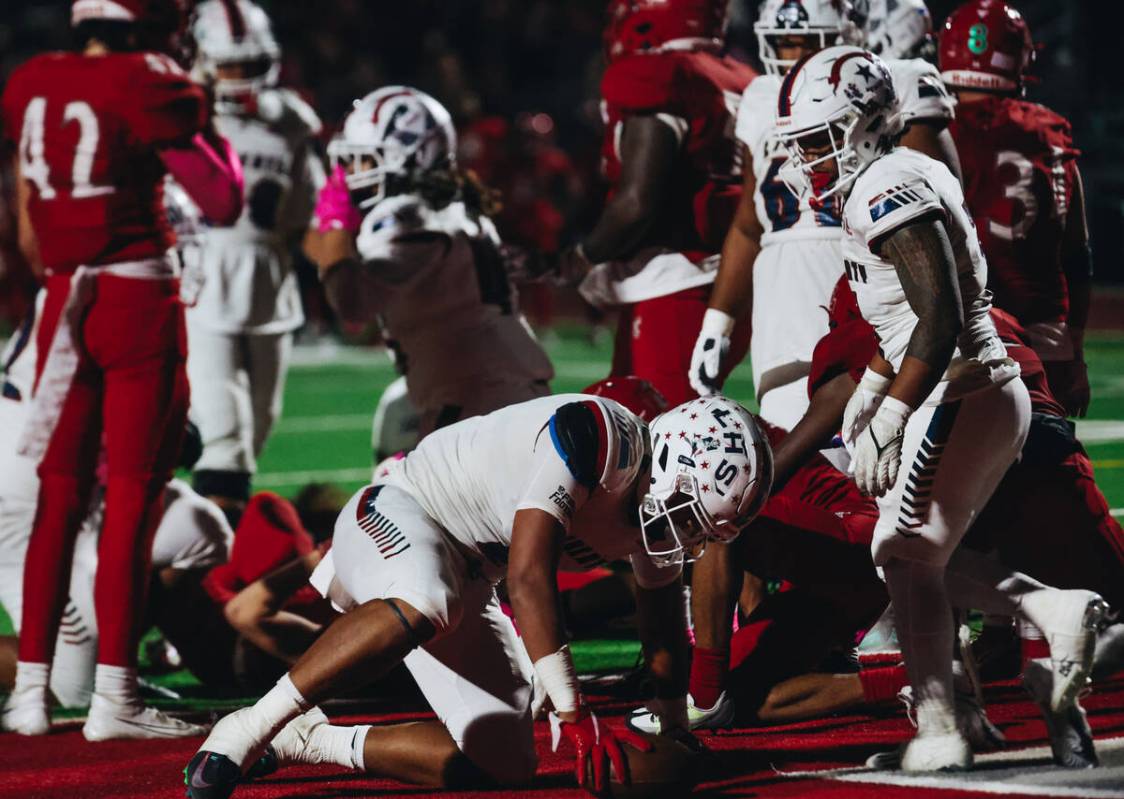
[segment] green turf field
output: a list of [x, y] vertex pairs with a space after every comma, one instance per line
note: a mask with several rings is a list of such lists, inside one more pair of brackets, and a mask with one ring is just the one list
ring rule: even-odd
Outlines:
[[[365, 483], [371, 470], [370, 421], [378, 396], [395, 375], [383, 352], [350, 347], [331, 350], [299, 350], [288, 378], [283, 415], [264, 451], [256, 487], [291, 495], [308, 481], [330, 481], [355, 489]], [[1112, 508], [1124, 508], [1124, 337], [1092, 334], [1087, 349], [1093, 395], [1089, 422], [1081, 425], [1079, 431], [1097, 466], [1098, 480]], [[556, 392], [576, 391], [608, 374], [612, 343], [606, 335], [591, 345], [585, 330], [562, 330], [550, 336], [546, 343], [558, 374], [552, 385]], [[752, 382], [748, 362], [737, 368], [726, 385], [729, 394], [752, 408]]]

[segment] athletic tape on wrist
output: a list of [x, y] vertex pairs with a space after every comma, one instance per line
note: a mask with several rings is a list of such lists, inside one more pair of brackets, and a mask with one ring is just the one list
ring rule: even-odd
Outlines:
[[730, 315], [725, 312], [715, 308], [707, 308], [702, 321], [701, 330], [708, 335], [730, 336], [735, 324], [735, 319]]
[[563, 645], [559, 650], [536, 661], [533, 666], [536, 675], [542, 684], [554, 707], [555, 711], [559, 713], [577, 711], [579, 704], [579, 685], [568, 645]]

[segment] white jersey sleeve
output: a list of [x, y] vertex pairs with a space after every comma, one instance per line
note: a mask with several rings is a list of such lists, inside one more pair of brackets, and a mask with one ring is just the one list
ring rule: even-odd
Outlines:
[[895, 92], [899, 101], [901, 117], [906, 124], [916, 120], [948, 123], [955, 117], [956, 100], [945, 86], [936, 67], [922, 59], [901, 59], [888, 62]]
[[772, 136], [775, 125], [776, 107], [781, 83], [779, 77], [770, 75], [762, 75], [751, 81], [744, 91], [738, 106], [735, 131], [736, 138], [748, 147], [754, 156], [764, 152], [766, 140]]
[[923, 174], [917, 171], [895, 169], [892, 159], [883, 158], [873, 164], [855, 185], [844, 209], [845, 223], [849, 233], [860, 240], [871, 249], [877, 249], [882, 240], [897, 229], [925, 215], [942, 211], [941, 197]]

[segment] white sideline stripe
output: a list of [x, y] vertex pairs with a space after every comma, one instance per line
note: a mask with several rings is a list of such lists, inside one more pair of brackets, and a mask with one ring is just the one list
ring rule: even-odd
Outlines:
[[787, 778], [831, 779], [844, 782], [935, 789], [953, 791], [960, 796], [976, 793], [1002, 795], [1026, 795], [1056, 797], [1077, 797], [1081, 799], [1124, 799], [1124, 781], [1124, 736], [1095, 741], [1102, 767], [1084, 771], [1062, 769], [1052, 765], [1050, 747], [1045, 746], [980, 754], [975, 759], [977, 770], [961, 774], [913, 776], [896, 771], [874, 771], [865, 767], [815, 771], [777, 772]]
[[372, 412], [367, 414], [342, 414], [318, 416], [300, 416], [280, 419], [274, 433], [290, 434], [362, 430], [370, 429], [372, 425], [373, 413], [373, 407]]
[[374, 465], [363, 468], [331, 469], [262, 473], [255, 476], [253, 481], [255, 486], [264, 487], [291, 485], [300, 485], [311, 482], [338, 482], [369, 481], [373, 478]]
[[1076, 425], [1077, 437], [1085, 444], [1101, 443], [1124, 440], [1124, 421], [1110, 420], [1077, 420]]
[[1124, 508], [1118, 508], [1114, 509], [1110, 509], [1110, 514], [1115, 517], [1124, 517]]

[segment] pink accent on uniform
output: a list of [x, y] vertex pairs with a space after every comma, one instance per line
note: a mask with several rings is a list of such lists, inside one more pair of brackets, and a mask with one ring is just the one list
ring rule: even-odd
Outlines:
[[170, 173], [183, 187], [210, 223], [219, 226], [232, 226], [242, 213], [244, 180], [241, 163], [231, 144], [223, 136], [207, 137], [197, 132], [188, 148], [167, 148], [160, 151], [161, 158]]
[[349, 191], [346, 184], [346, 176], [342, 167], [336, 166], [320, 192], [314, 215], [317, 221], [317, 230], [322, 233], [338, 230], [354, 233], [358, 231], [362, 218], [352, 203]]

